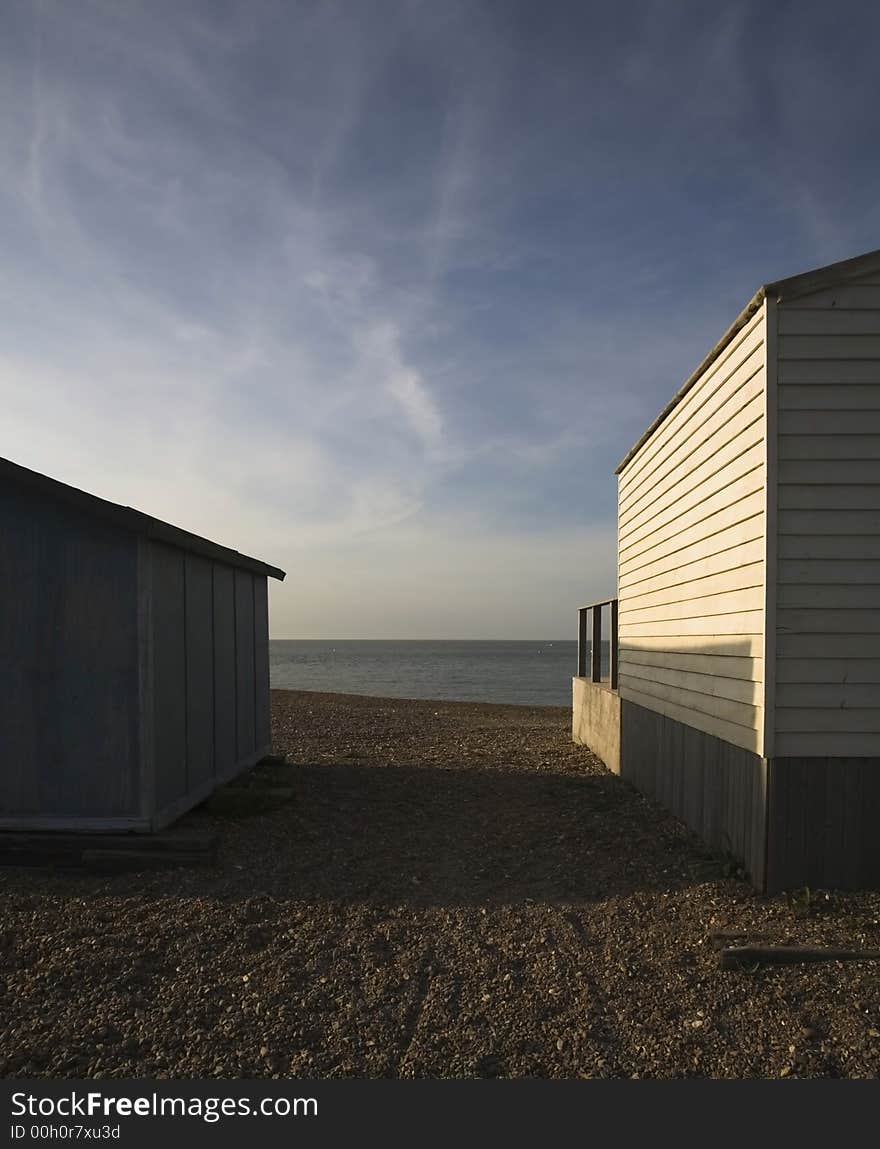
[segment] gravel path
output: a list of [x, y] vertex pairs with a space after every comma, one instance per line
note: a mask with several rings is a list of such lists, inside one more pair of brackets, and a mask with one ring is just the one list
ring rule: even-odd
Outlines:
[[[681, 825], [603, 769], [588, 751], [570, 744], [568, 711], [274, 691], [274, 749], [292, 765], [259, 768], [248, 777], [249, 792], [234, 791], [188, 819], [220, 832], [220, 863], [215, 869], [97, 874], [11, 869], [0, 872], [0, 1068], [5, 1076], [102, 1077], [595, 1077], [880, 1077], [880, 962], [721, 971], [707, 938], [712, 930], [764, 930], [772, 939], [880, 947], [880, 895], [873, 893], [762, 898], [703, 850]], [[292, 788], [293, 800], [263, 799], [266, 786]]]

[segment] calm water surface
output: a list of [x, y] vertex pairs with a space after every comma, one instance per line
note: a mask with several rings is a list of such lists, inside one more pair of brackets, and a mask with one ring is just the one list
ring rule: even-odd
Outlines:
[[272, 687], [408, 698], [473, 701], [528, 705], [571, 706], [571, 676], [576, 673], [576, 641], [456, 641], [274, 640], [270, 642], [270, 678]]

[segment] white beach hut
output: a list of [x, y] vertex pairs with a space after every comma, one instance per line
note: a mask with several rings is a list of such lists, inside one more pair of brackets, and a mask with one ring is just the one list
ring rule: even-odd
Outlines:
[[618, 467], [618, 595], [610, 680], [602, 682], [586, 660], [587, 607], [581, 611], [581, 654], [574, 684], [573, 736], [594, 748], [609, 766], [669, 807], [714, 846], [737, 855], [758, 887], [771, 890], [807, 885], [853, 887], [880, 883], [880, 251], [763, 286]]

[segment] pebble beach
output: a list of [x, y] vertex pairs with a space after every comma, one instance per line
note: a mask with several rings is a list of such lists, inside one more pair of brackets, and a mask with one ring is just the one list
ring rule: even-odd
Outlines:
[[16, 868], [0, 869], [0, 1069], [5, 1077], [248, 1078], [404, 1077], [869, 1078], [880, 1076], [880, 963], [864, 961], [723, 970], [710, 938], [719, 932], [758, 933], [774, 942], [880, 948], [880, 894], [806, 891], [769, 898], [756, 894], [728, 858], [714, 856], [676, 820], [610, 773], [585, 749], [570, 742], [570, 712], [565, 708], [420, 701], [276, 690], [272, 692], [273, 750], [277, 758], [186, 819], [218, 835], [215, 866], [110, 872]]

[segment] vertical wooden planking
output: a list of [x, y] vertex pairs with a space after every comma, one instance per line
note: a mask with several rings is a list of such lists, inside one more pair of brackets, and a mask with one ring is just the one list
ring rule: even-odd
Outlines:
[[[840, 856], [841, 884], [844, 888], [856, 888], [860, 885], [862, 840], [865, 835], [876, 840], [878, 815], [877, 794], [875, 790], [873, 804], [863, 786], [863, 782], [870, 782], [871, 771], [880, 768], [880, 761], [865, 764], [864, 772], [860, 760], [849, 760], [840, 775], [829, 770], [828, 783], [838, 786], [843, 790], [842, 806], [841, 852]], [[870, 824], [863, 828], [862, 819], [867, 814]], [[875, 872], [875, 882], [880, 880]]]
[[185, 560], [185, 588], [186, 684], [187, 792], [194, 792], [212, 780], [214, 767], [213, 585], [211, 559], [187, 553]]
[[140, 740], [139, 751], [139, 816], [150, 822], [156, 810], [155, 799], [155, 741], [153, 620], [152, 545], [149, 539], [140, 536], [137, 543], [138, 551], [137, 621], [138, 643], [138, 716]]
[[253, 580], [254, 602], [254, 674], [255, 696], [255, 732], [257, 749], [271, 746], [271, 737], [269, 674], [268, 580], [266, 576], [254, 575]]
[[236, 660], [234, 570], [230, 567], [214, 563], [213, 570], [214, 693], [214, 759], [215, 777], [221, 780], [231, 776], [237, 760], [236, 730]]
[[759, 886], [764, 880], [764, 839], [766, 784], [765, 762], [760, 757], [721, 739], [626, 700], [621, 700], [621, 776], [667, 807], [715, 849], [733, 852]]
[[113, 530], [71, 509], [29, 492], [23, 495], [19, 508], [29, 507], [34, 520], [35, 626], [18, 656], [25, 675], [24, 692], [31, 714], [34, 734], [33, 757], [26, 766], [35, 776], [37, 788], [35, 815], [47, 818], [134, 817], [138, 803], [137, 780], [138, 751], [137, 594], [137, 548], [135, 536]]
[[748, 871], [754, 885], [760, 890], [764, 890], [766, 879], [766, 831], [767, 809], [767, 759], [761, 758], [751, 787], [750, 813], [752, 828], [750, 851], [748, 862]]
[[765, 760], [760, 758], [757, 769], [750, 776], [747, 796], [748, 842], [748, 850], [746, 855], [747, 869], [753, 881], [758, 888], [763, 888], [764, 874], [763, 852], [764, 848], [764, 823], [762, 805], [763, 799]]
[[741, 804], [740, 781], [737, 759], [727, 752], [727, 746], [719, 747], [719, 766], [724, 776], [728, 779], [729, 793], [726, 815], [726, 832], [728, 843], [727, 848], [739, 858], [744, 861], [742, 850], [741, 820], [742, 816]]
[[187, 747], [185, 578], [184, 552], [154, 541], [152, 558], [153, 580], [152, 612], [153, 616], [153, 631], [155, 786], [156, 809], [160, 810], [183, 798], [187, 791]]
[[717, 788], [711, 784], [711, 779], [709, 771], [703, 770], [701, 774], [702, 788], [702, 818], [699, 832], [706, 841], [716, 840], [718, 821], [718, 811]]
[[828, 772], [826, 765], [822, 760], [817, 759], [804, 763], [804, 843], [806, 872], [804, 884], [810, 886], [821, 886], [826, 884], [826, 878], [836, 869], [835, 858], [829, 871], [826, 855], [826, 845], [831, 835], [828, 798], [826, 784]]
[[29, 501], [19, 496], [13, 487], [5, 486], [0, 497], [0, 684], [0, 818], [38, 814], [38, 726], [36, 708], [41, 632], [39, 624], [40, 615], [51, 611], [52, 605], [44, 591], [39, 588], [37, 554], [38, 520]]
[[769, 763], [769, 799], [767, 821], [768, 856], [767, 887], [770, 892], [806, 886], [857, 889], [880, 884], [880, 840], [876, 831], [880, 812], [880, 758], [777, 758]]
[[235, 602], [236, 668], [237, 758], [241, 760], [251, 756], [256, 748], [254, 675], [254, 611], [253, 578], [250, 572], [236, 569], [234, 573]]
[[[144, 830], [166, 823], [206, 792], [214, 775], [214, 739], [225, 743], [226, 778], [260, 754], [269, 744], [267, 581], [239, 571], [239, 634], [236, 630], [236, 574], [231, 566], [218, 574], [220, 605], [214, 610], [212, 560], [140, 533], [139, 519], [108, 520], [78, 505], [11, 478], [0, 489], [0, 818], [3, 827]], [[214, 692], [227, 695], [225, 710], [215, 716]], [[213, 657], [215, 620], [221, 635], [219, 656]], [[236, 722], [242, 727], [242, 752], [239, 756]]]
[[783, 765], [787, 783], [786, 789], [787, 805], [785, 813], [785, 834], [783, 839], [786, 851], [787, 885], [791, 887], [800, 887], [808, 884], [808, 867], [806, 813], [807, 788], [805, 783], [807, 762], [802, 759], [797, 761], [789, 761]]
[[769, 759], [768, 763], [767, 788], [766, 864], [765, 869], [765, 888], [768, 893], [782, 888], [780, 884], [783, 870], [784, 854], [782, 835], [782, 814], [784, 810], [785, 798], [783, 791], [783, 780], [780, 776], [779, 765], [777, 759]]
[[[861, 793], [861, 801], [856, 809], [859, 815], [858, 828], [858, 838], [861, 867], [858, 886], [880, 886], [880, 758], [858, 760], [858, 783]], [[849, 770], [854, 771], [855, 764], [850, 759]]]

